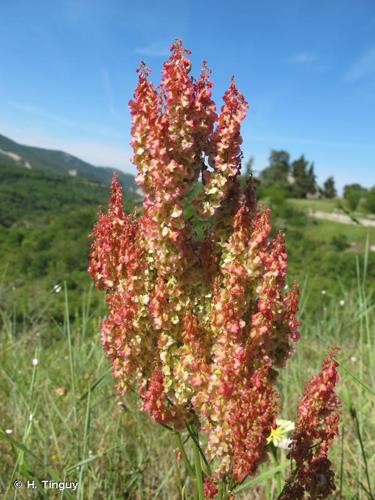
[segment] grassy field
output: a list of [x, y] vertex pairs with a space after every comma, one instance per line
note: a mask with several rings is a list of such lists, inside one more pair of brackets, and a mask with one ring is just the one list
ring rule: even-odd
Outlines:
[[[313, 218], [306, 232], [311, 239], [327, 243], [331, 243], [334, 238], [346, 238], [347, 248], [362, 253], [368, 241], [371, 249], [375, 244], [375, 227], [369, 227], [358, 224], [348, 224], [329, 220], [317, 219]], [[315, 211], [330, 213], [345, 213], [339, 207], [339, 201], [323, 199], [319, 200], [289, 199], [288, 204], [301, 210]]]
[[[7, 271], [0, 281], [0, 494], [5, 498], [39, 498], [168, 499], [193, 498], [191, 480], [176, 457], [176, 435], [152, 422], [149, 417], [138, 410], [135, 394], [120, 398], [114, 391], [110, 367], [101, 347], [99, 336], [101, 319], [105, 312], [102, 296], [95, 290], [85, 287], [86, 273], [87, 235], [95, 214], [78, 211], [74, 216], [53, 218], [53, 224], [33, 231], [29, 228], [11, 228], [2, 253], [9, 260]], [[279, 387], [283, 408], [280, 417], [293, 420], [302, 386], [318, 370], [322, 359], [332, 343], [340, 346], [340, 380], [338, 391], [342, 401], [341, 435], [330, 452], [336, 473], [337, 498], [354, 499], [374, 498], [375, 437], [375, 316], [373, 270], [373, 253], [360, 258], [368, 238], [369, 247], [375, 244], [375, 229], [310, 218], [297, 210], [290, 212], [289, 205], [315, 209], [321, 211], [333, 211], [337, 203], [331, 200], [290, 200], [285, 205], [274, 209], [274, 226], [286, 230], [289, 259], [289, 280], [297, 279], [303, 288], [300, 307], [302, 323], [302, 335], [294, 356], [280, 376]], [[275, 500], [290, 469], [284, 450], [278, 450], [277, 465], [270, 453], [270, 463], [264, 464], [254, 477], [244, 483], [236, 498]], [[42, 490], [41, 480], [78, 481], [78, 491]], [[14, 272], [21, 249], [25, 256], [24, 288], [18, 287]], [[45, 261], [61, 268], [66, 260], [64, 273], [47, 275], [43, 280], [37, 277], [38, 269], [46, 269]], [[36, 490], [14, 489], [14, 480], [35, 481]], [[17, 294], [22, 292], [33, 307], [26, 307]], [[51, 253], [46, 256], [45, 240], [49, 242]], [[22, 246], [13, 245], [21, 233]], [[67, 287], [61, 282], [67, 278]]]
[[[288, 199], [288, 202], [296, 208], [312, 211], [312, 212], [317, 211], [331, 213], [340, 213], [344, 214], [345, 210], [349, 210], [349, 206], [345, 200], [341, 198], [329, 199], [322, 198], [320, 199]], [[355, 214], [360, 217], [364, 217], [374, 219], [374, 215], [367, 212], [366, 211], [363, 203], [361, 202], [356, 209]]]
[[339, 205], [337, 200], [335, 199], [288, 199], [288, 203], [292, 204], [295, 208], [304, 209], [315, 211], [332, 212], [339, 209]]
[[353, 243], [356, 245], [356, 249], [360, 249], [362, 251], [366, 243], [367, 237], [369, 240], [370, 246], [375, 244], [375, 227], [367, 227], [336, 222], [324, 220], [315, 220], [313, 224], [310, 225], [309, 230], [309, 237], [318, 240], [326, 242], [330, 242], [334, 236], [343, 235], [348, 239], [348, 244]]
[[[175, 437], [171, 432], [156, 425], [145, 415], [137, 411], [136, 402], [132, 394], [125, 398], [116, 396], [113, 389], [109, 366], [101, 348], [99, 338], [100, 319], [98, 311], [90, 306], [90, 290], [84, 295], [80, 317], [70, 322], [68, 295], [62, 289], [59, 298], [65, 306], [65, 320], [61, 323], [43, 322], [42, 318], [31, 325], [15, 324], [10, 316], [3, 316], [0, 353], [0, 452], [1, 456], [0, 489], [5, 498], [92, 498], [167, 499], [192, 498], [190, 491], [191, 484], [175, 454]], [[347, 290], [339, 300], [328, 292], [321, 295], [318, 314], [310, 315], [307, 300], [308, 282], [301, 298], [302, 335], [295, 355], [289, 362], [280, 379], [279, 387], [283, 404], [282, 418], [294, 419], [297, 401], [303, 385], [312, 374], [318, 370], [323, 356], [333, 342], [341, 347], [339, 356], [341, 380], [338, 389], [342, 402], [341, 435], [331, 450], [337, 481], [337, 498], [354, 499], [373, 498], [375, 484], [372, 472], [375, 468], [375, 422], [373, 418], [375, 407], [375, 315], [373, 298], [366, 295], [365, 270], [360, 269], [357, 290]], [[271, 467], [265, 463], [251, 484], [235, 498], [267, 499], [277, 498], [278, 490], [288, 472], [288, 461], [283, 450], [279, 450], [279, 473], [260, 476]], [[48, 490], [48, 496], [37, 483], [45, 479], [79, 482], [78, 492]], [[36, 490], [13, 489], [15, 479], [36, 481]]]

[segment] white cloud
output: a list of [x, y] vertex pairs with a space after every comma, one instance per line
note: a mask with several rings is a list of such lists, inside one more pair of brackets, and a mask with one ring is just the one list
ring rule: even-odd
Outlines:
[[317, 58], [314, 54], [307, 52], [301, 52], [291, 56], [288, 60], [288, 62], [292, 64], [308, 64], [313, 62], [317, 60]]
[[362, 53], [358, 59], [354, 62], [345, 75], [345, 79], [349, 81], [355, 81], [360, 80], [367, 77], [375, 75], [375, 45], [374, 45]]
[[105, 67], [101, 71], [102, 78], [105, 92], [107, 99], [108, 106], [108, 110], [111, 115], [116, 117], [120, 117], [120, 114], [117, 112], [115, 102], [112, 80], [108, 71]]
[[146, 46], [137, 48], [133, 51], [137, 54], [149, 56], [153, 56], [158, 57], [167, 56], [169, 52], [168, 51], [168, 47], [164, 44], [153, 42]]

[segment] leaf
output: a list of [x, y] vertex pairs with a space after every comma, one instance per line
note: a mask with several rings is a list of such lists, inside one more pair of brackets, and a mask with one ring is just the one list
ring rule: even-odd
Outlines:
[[94, 390], [107, 376], [111, 371], [113, 369], [111, 368], [100, 377], [95, 381], [92, 384], [86, 392], [79, 398], [79, 402], [81, 402], [85, 399], [87, 398], [88, 394]]
[[115, 446], [103, 452], [92, 456], [82, 460], [83, 461], [78, 462], [75, 464], [65, 469], [65, 473], [68, 474], [73, 471], [77, 468], [81, 466], [91, 462], [97, 459], [102, 457], [111, 451], [120, 447], [116, 446]]
[[238, 493], [256, 485], [262, 482], [266, 479], [272, 478], [275, 475], [279, 472], [283, 472], [289, 466], [289, 462], [285, 462], [285, 463], [278, 466], [261, 474], [255, 478], [254, 479], [250, 479], [250, 478], [241, 484], [233, 490], [233, 493]]
[[349, 375], [358, 383], [371, 394], [374, 396], [375, 396], [375, 391], [374, 391], [368, 386], [358, 378], [349, 370], [344, 366], [337, 360], [336, 360], [340, 367], [342, 369]]

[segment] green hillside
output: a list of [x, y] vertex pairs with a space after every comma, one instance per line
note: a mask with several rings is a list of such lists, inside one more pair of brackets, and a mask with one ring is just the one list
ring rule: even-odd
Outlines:
[[[136, 491], [146, 491], [144, 498], [156, 498], [159, 491], [154, 484], [161, 484], [167, 491], [165, 498], [175, 498], [175, 486], [170, 474], [182, 463], [173, 459], [175, 452], [166, 445], [166, 428], [161, 432], [143, 415], [137, 411], [134, 398], [115, 398], [109, 364], [104, 355], [98, 337], [101, 319], [106, 313], [103, 297], [92, 285], [87, 272], [90, 231], [97, 217], [97, 204], [106, 205], [110, 188], [90, 181], [41, 170], [36, 171], [13, 165], [0, 168], [0, 329], [0, 364], [3, 376], [0, 385], [0, 410], [2, 417], [0, 436], [3, 477], [9, 478], [9, 491], [13, 484], [19, 457], [23, 456], [22, 471], [32, 470], [32, 477], [60, 479], [69, 470], [69, 480], [86, 478], [86, 498], [136, 498]], [[369, 362], [373, 345], [370, 337], [374, 322], [373, 294], [375, 283], [375, 252], [363, 259], [366, 237], [372, 245], [375, 235], [372, 228], [335, 223], [312, 218], [291, 200], [262, 198], [260, 202], [271, 206], [273, 232], [282, 228], [286, 233], [290, 282], [296, 279], [302, 288], [300, 313], [302, 317], [301, 337], [296, 354], [280, 379], [280, 391], [285, 404], [283, 418], [294, 419], [294, 409], [304, 381], [332, 343], [341, 345], [341, 397], [343, 401], [343, 441], [332, 450], [331, 459], [342, 476], [343, 492], [356, 491], [351, 479], [362, 471], [362, 457], [351, 415], [352, 408], [358, 408], [363, 422], [371, 422], [372, 401], [366, 388], [372, 385], [373, 362]], [[365, 442], [370, 466], [374, 463], [373, 425], [365, 424], [361, 438]], [[130, 212], [137, 200], [128, 193], [124, 197], [125, 209]], [[205, 224], [193, 218], [193, 226], [201, 234]], [[77, 464], [84, 463], [86, 476], [81, 476]], [[193, 216], [192, 204], [187, 202], [187, 216]], [[341, 468], [343, 448], [346, 454], [345, 469]], [[7, 479], [0, 480], [3, 491], [7, 488]], [[32, 413], [37, 416], [30, 421], [28, 415]], [[287, 457], [280, 458], [287, 465]]]
[[[99, 206], [107, 204], [110, 180], [112, 176], [112, 170], [88, 166], [88, 172], [103, 171], [108, 178], [95, 180], [87, 176], [71, 176], [60, 170], [51, 167], [41, 168], [27, 168], [20, 160], [11, 162], [8, 157], [7, 163], [0, 164], [0, 299], [3, 311], [12, 309], [17, 317], [27, 314], [32, 318], [36, 311], [47, 302], [52, 306], [51, 312], [55, 319], [61, 315], [61, 307], [54, 308], [50, 298], [54, 286], [66, 280], [71, 291], [73, 299], [78, 301], [83, 288], [90, 282], [86, 272], [89, 249], [89, 233], [96, 219]], [[140, 197], [134, 189], [124, 186], [125, 209], [131, 210]], [[123, 174], [122, 179], [130, 183], [134, 187], [134, 177]], [[32, 161], [28, 155], [28, 162]]]
[[0, 165], [0, 225], [8, 227], [15, 225], [35, 225], [37, 217], [49, 213], [56, 213], [62, 209], [66, 210], [78, 206], [97, 206], [106, 202], [108, 186], [66, 176], [52, 171], [34, 170], [29, 170], [19, 166], [12, 166]]
[[20, 166], [28, 170], [41, 170], [49, 172], [58, 173], [62, 175], [74, 177], [81, 177], [91, 181], [108, 185], [115, 171], [119, 172], [119, 179], [123, 187], [134, 192], [137, 190], [133, 175], [124, 173], [116, 169], [109, 167], [96, 167], [66, 152], [22, 145], [0, 134], [0, 165], [13, 166]]
[[[91, 229], [97, 218], [98, 205], [106, 206], [110, 191], [109, 187], [83, 177], [73, 177], [48, 169], [30, 169], [14, 164], [0, 166], [0, 362], [3, 377], [0, 386], [0, 411], [2, 418], [0, 433], [0, 450], [3, 474], [0, 480], [0, 489], [10, 491], [15, 477], [23, 477], [15, 467], [22, 455], [22, 474], [26, 471], [33, 477], [61, 479], [69, 470], [69, 480], [86, 478], [85, 498], [136, 498], [136, 491], [145, 491], [145, 498], [156, 498], [159, 491], [154, 484], [161, 484], [167, 492], [165, 498], [175, 498], [175, 485], [169, 474], [181, 465], [171, 459], [176, 454], [166, 446], [165, 435], [137, 411], [134, 398], [115, 399], [109, 364], [104, 355], [98, 337], [101, 319], [107, 314], [103, 295], [93, 287], [87, 271]], [[300, 314], [302, 318], [301, 337], [297, 352], [280, 381], [281, 398], [286, 402], [283, 418], [294, 419], [295, 395], [301, 393], [308, 365], [310, 370], [332, 343], [342, 346], [340, 357], [345, 367], [341, 371], [344, 439], [333, 451], [330, 458], [342, 475], [343, 491], [354, 491], [351, 479], [362, 470], [361, 454], [350, 415], [353, 407], [361, 409], [362, 422], [371, 422], [371, 401], [365, 388], [372, 385], [373, 362], [370, 358], [372, 350], [370, 335], [374, 320], [373, 295], [375, 291], [375, 252], [366, 253], [364, 248], [367, 237], [370, 246], [374, 244], [375, 229], [315, 219], [291, 199], [262, 197], [259, 203], [271, 206], [273, 234], [280, 228], [286, 233], [289, 286], [294, 279], [301, 285]], [[362, 435], [372, 467], [374, 452], [373, 427], [364, 425]], [[200, 235], [206, 223], [198, 221], [189, 198], [185, 205], [186, 215]], [[130, 212], [141, 200], [125, 190], [124, 200], [125, 210]], [[86, 476], [80, 475], [77, 464], [84, 463]], [[346, 454], [345, 469], [341, 468], [344, 445]], [[93, 434], [92, 429], [100, 429], [99, 439]], [[355, 372], [355, 380], [346, 367]], [[286, 465], [287, 457], [280, 457]], [[357, 453], [348, 453], [356, 447]]]
[[[70, 294], [72, 309], [79, 303], [82, 292], [90, 283], [86, 270], [90, 243], [89, 233], [96, 219], [99, 205], [106, 206], [110, 192], [109, 185], [80, 175], [70, 176], [63, 170], [50, 167], [29, 169], [16, 160], [7, 164], [0, 164], [0, 299], [5, 310], [17, 309], [13, 312], [19, 319], [25, 315], [31, 318], [46, 303], [57, 305], [49, 308], [55, 319], [62, 316], [63, 312], [53, 292], [55, 286], [66, 280]], [[307, 276], [309, 281], [308, 292], [310, 304], [315, 308], [320, 306], [322, 289], [340, 297], [342, 287], [350, 288], [356, 279], [357, 269], [356, 256], [363, 257], [367, 237], [370, 247], [375, 244], [375, 229], [314, 219], [292, 200], [260, 197], [260, 202], [271, 206], [274, 231], [281, 229], [285, 231], [289, 260], [289, 277], [302, 284]], [[124, 188], [124, 208], [129, 213], [140, 200], [133, 190]], [[375, 281], [375, 253], [371, 251], [368, 257], [368, 278]], [[205, 224], [193, 217], [192, 221], [196, 231], [201, 235]], [[318, 200], [314, 203], [322, 210], [332, 208], [325, 205], [325, 200]], [[191, 204], [187, 201], [187, 216], [195, 215]], [[89, 171], [101, 170], [89, 165]], [[27, 161], [35, 161], [29, 155]], [[94, 294], [95, 300], [102, 300]]]

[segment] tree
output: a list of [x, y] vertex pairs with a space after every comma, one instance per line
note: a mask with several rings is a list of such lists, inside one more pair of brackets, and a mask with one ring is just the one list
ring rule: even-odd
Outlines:
[[247, 176], [251, 176], [254, 174], [253, 169], [254, 162], [255, 160], [253, 156], [251, 156], [246, 163], [245, 168], [245, 175]]
[[309, 164], [305, 158], [303, 154], [301, 157], [294, 161], [291, 166], [292, 170], [292, 174], [294, 181], [294, 188], [295, 196], [302, 198], [306, 198], [307, 194], [314, 194], [316, 191], [316, 178], [313, 163]]
[[359, 184], [355, 182], [355, 184], [344, 185], [343, 195], [344, 199], [348, 202], [349, 207], [352, 211], [356, 210], [357, 207], [360, 201], [364, 196], [367, 190]]
[[373, 186], [368, 192], [366, 196], [365, 207], [366, 210], [370, 213], [375, 214], [375, 186]]
[[271, 150], [269, 158], [269, 165], [262, 171], [260, 176], [261, 182], [264, 187], [271, 187], [275, 185], [288, 186], [288, 177], [290, 173], [290, 157], [289, 153], [283, 150]]
[[326, 180], [323, 185], [323, 188], [322, 193], [324, 197], [331, 199], [337, 196], [337, 191], [336, 191], [334, 178], [331, 176], [326, 179]]

